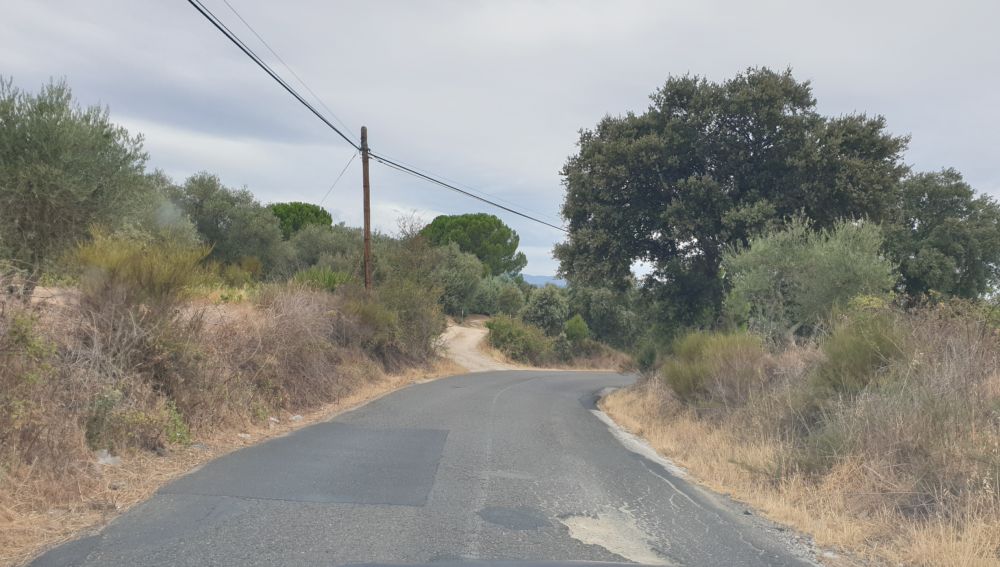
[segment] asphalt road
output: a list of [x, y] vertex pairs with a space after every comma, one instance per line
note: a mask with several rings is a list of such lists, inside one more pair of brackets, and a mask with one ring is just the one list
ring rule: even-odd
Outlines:
[[67, 565], [339, 565], [355, 563], [421, 563], [456, 560], [577, 560], [694, 565], [806, 565], [802, 551], [787, 542], [789, 535], [722, 498], [690, 484], [660, 464], [629, 450], [593, 411], [597, 391], [630, 382], [627, 377], [609, 373], [506, 371], [459, 376], [409, 387], [333, 419], [221, 458], [163, 488], [150, 500], [130, 510], [96, 535], [58, 547], [36, 560], [36, 566]]

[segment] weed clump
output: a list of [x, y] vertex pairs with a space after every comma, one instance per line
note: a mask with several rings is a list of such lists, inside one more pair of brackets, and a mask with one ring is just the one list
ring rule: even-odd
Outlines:
[[535, 365], [544, 365], [552, 359], [555, 345], [553, 340], [537, 327], [530, 325], [510, 316], [498, 315], [486, 323], [490, 345], [504, 353], [512, 359], [528, 362]]
[[666, 360], [660, 370], [660, 375], [682, 401], [714, 405], [738, 405], [746, 402], [755, 390], [759, 390], [769, 379], [771, 361], [761, 339], [748, 333], [713, 333], [700, 331], [687, 334], [675, 340], [671, 348], [672, 356]]

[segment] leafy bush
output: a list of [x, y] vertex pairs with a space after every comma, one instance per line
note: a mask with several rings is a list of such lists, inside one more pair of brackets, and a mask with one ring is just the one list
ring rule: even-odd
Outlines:
[[883, 240], [878, 227], [870, 223], [840, 222], [831, 230], [813, 231], [805, 220], [795, 219], [782, 229], [752, 240], [748, 249], [729, 249], [724, 255], [723, 266], [732, 288], [725, 302], [726, 312], [736, 323], [743, 324], [773, 340], [782, 340], [801, 329], [811, 330], [829, 315], [836, 306], [845, 307], [850, 299], [860, 294], [884, 294], [891, 289], [896, 280], [893, 265], [882, 254]]
[[374, 294], [369, 294], [357, 289], [350, 290], [347, 311], [355, 320], [351, 327], [340, 334], [350, 340], [357, 336], [362, 347], [387, 369], [396, 371], [407, 364], [424, 362], [435, 354], [438, 338], [445, 328], [445, 321], [436, 291], [425, 287], [419, 283], [409, 279], [394, 279], [380, 285]]
[[658, 356], [657, 350], [654, 344], [649, 341], [645, 341], [638, 349], [635, 359], [637, 369], [644, 375], [651, 372], [655, 368]]
[[570, 311], [578, 313], [582, 316], [595, 339], [622, 348], [634, 347], [640, 327], [637, 314], [634, 309], [634, 291], [618, 292], [605, 288], [577, 286], [570, 286], [568, 291]]
[[187, 179], [182, 187], [175, 187], [170, 190], [172, 200], [191, 220], [204, 240], [211, 245], [211, 258], [225, 264], [239, 263], [246, 258], [256, 258], [261, 262], [263, 274], [286, 274], [290, 271], [294, 258], [293, 249], [284, 242], [278, 218], [260, 204], [252, 193], [245, 189], [236, 190], [225, 187], [217, 176], [206, 173], [200, 173]]
[[351, 277], [347, 274], [337, 272], [325, 267], [313, 266], [313, 267], [297, 272], [293, 278], [294, 282], [316, 289], [332, 292], [342, 285], [350, 281]]
[[552, 358], [554, 346], [553, 340], [545, 335], [541, 329], [506, 315], [499, 315], [486, 322], [486, 326], [489, 330], [488, 338], [490, 345], [514, 360], [539, 365], [545, 364]]
[[95, 230], [90, 241], [80, 245], [76, 252], [75, 259], [82, 271], [80, 282], [83, 299], [95, 306], [106, 303], [112, 296], [124, 305], [131, 307], [145, 306], [146, 310], [154, 310], [159, 314], [171, 308], [178, 302], [186, 288], [203, 277], [202, 261], [208, 256], [209, 248], [202, 246], [192, 247], [170, 242], [152, 245], [136, 241], [120, 235], [111, 235]]
[[760, 338], [746, 333], [725, 334], [696, 331], [678, 338], [672, 345], [671, 354], [660, 369], [661, 376], [681, 400], [687, 402], [706, 402], [730, 405], [746, 403], [754, 390], [763, 386], [768, 381], [771, 362]]
[[496, 313], [511, 315], [518, 314], [525, 304], [524, 294], [518, 286], [513, 282], [509, 281], [501, 286], [496, 302]]
[[298, 265], [304, 267], [320, 266], [344, 273], [360, 275], [362, 251], [362, 236], [359, 230], [346, 227], [342, 225], [326, 226], [308, 224], [291, 235], [289, 243], [294, 252]]
[[242, 287], [247, 285], [254, 281], [254, 274], [248, 270], [239, 265], [234, 264], [230, 264], [220, 268], [220, 276], [225, 284], [232, 287]]
[[428, 360], [435, 353], [438, 338], [445, 328], [446, 324], [439, 300], [440, 292], [436, 289], [414, 280], [398, 278], [387, 282], [376, 291], [377, 300], [398, 316], [399, 328], [399, 339], [397, 347], [400, 360], [392, 361], [391, 357], [386, 359], [390, 367], [398, 368], [401, 362], [422, 362]]
[[520, 315], [524, 322], [539, 327], [549, 336], [556, 336], [562, 331], [563, 325], [568, 316], [568, 303], [563, 291], [559, 288], [551, 284], [533, 291]]
[[455, 243], [435, 248], [438, 256], [435, 269], [432, 276], [442, 290], [441, 302], [445, 312], [452, 315], [463, 316], [472, 311], [474, 299], [484, 270], [483, 265], [474, 255], [462, 252]]
[[93, 223], [118, 228], [142, 207], [150, 192], [143, 176], [146, 158], [140, 136], [131, 135], [126, 129], [111, 122], [107, 109], [95, 105], [84, 109], [74, 102], [70, 88], [63, 82], [46, 84], [37, 94], [27, 93], [13, 86], [11, 80], [0, 78], [0, 176], [0, 239], [4, 248], [30, 272], [26, 291], [30, 291], [50, 262], [85, 236]]
[[564, 333], [567, 340], [574, 345], [578, 345], [590, 337], [590, 332], [587, 324], [581, 316], [578, 314], [567, 320], [564, 326]]
[[825, 357], [816, 370], [813, 377], [814, 384], [819, 388], [819, 396], [823, 392], [853, 395], [863, 390], [881, 377], [886, 375], [894, 363], [909, 358], [913, 354], [907, 344], [907, 339], [900, 330], [898, 317], [887, 308], [856, 310], [840, 318], [831, 333], [820, 342]]
[[477, 288], [472, 303], [472, 310], [477, 313], [488, 315], [503, 314], [514, 316], [521, 311], [525, 303], [524, 293], [513, 279], [508, 276], [492, 276], [481, 279]]

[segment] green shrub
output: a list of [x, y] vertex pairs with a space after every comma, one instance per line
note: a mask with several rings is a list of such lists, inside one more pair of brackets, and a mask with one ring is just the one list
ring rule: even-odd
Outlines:
[[293, 277], [293, 281], [311, 288], [321, 290], [332, 292], [342, 285], [346, 283], [351, 279], [349, 275], [344, 273], [334, 271], [326, 267], [315, 266], [298, 272]]
[[547, 337], [541, 329], [506, 315], [499, 315], [487, 322], [486, 326], [489, 330], [488, 338], [490, 345], [499, 350], [514, 360], [539, 365], [544, 364], [552, 358], [555, 345], [553, 339]]
[[506, 275], [486, 277], [480, 280], [473, 298], [471, 308], [472, 312], [488, 315], [504, 314], [513, 316], [520, 312], [525, 304], [525, 297], [524, 293], [513, 279]]
[[581, 315], [577, 314], [566, 322], [564, 326], [564, 333], [567, 339], [574, 345], [578, 345], [590, 337], [590, 332], [588, 327]]
[[746, 403], [754, 390], [765, 384], [770, 374], [770, 358], [759, 337], [746, 333], [725, 334], [696, 331], [676, 339], [672, 345], [671, 356], [666, 359], [660, 370], [661, 376], [681, 400], [687, 402], [716, 402], [728, 405]]
[[723, 268], [732, 288], [725, 302], [725, 313], [734, 324], [746, 326], [774, 341], [787, 340], [793, 333], [805, 334], [829, 316], [834, 308], [844, 308], [850, 299], [860, 294], [883, 294], [890, 291], [896, 280], [893, 264], [882, 255], [883, 239], [879, 227], [871, 223], [840, 222], [831, 230], [814, 231], [806, 220], [795, 219], [784, 228], [753, 239], [749, 248], [728, 250], [723, 257]]
[[210, 252], [212, 259], [225, 264], [243, 263], [248, 258], [254, 258], [258, 263], [259, 268], [250, 271], [267, 275], [289, 275], [293, 270], [289, 264], [294, 263], [294, 251], [283, 239], [279, 219], [260, 203], [249, 189], [232, 189], [225, 186], [217, 176], [202, 172], [188, 178], [182, 186], [171, 189], [171, 200], [191, 219], [202, 239], [212, 246]]
[[397, 352], [400, 335], [399, 315], [384, 305], [370, 298], [352, 301], [349, 305], [349, 313], [356, 319], [359, 326], [357, 330], [348, 332], [352, 340], [357, 340], [364, 350], [383, 362], [388, 360]]
[[588, 287], [573, 285], [568, 290], [570, 311], [581, 315], [586, 322], [592, 336], [596, 339], [620, 348], [629, 348], [634, 347], [639, 329], [648, 327], [641, 326], [634, 308], [634, 291], [620, 292], [606, 288]]
[[550, 336], [556, 336], [562, 331], [563, 325], [569, 314], [568, 302], [563, 291], [554, 285], [549, 284], [532, 292], [525, 306], [520, 313], [522, 320], [541, 329]]
[[393, 278], [383, 284], [376, 292], [377, 300], [398, 316], [399, 330], [398, 354], [409, 362], [425, 361], [435, 353], [437, 339], [445, 329], [446, 323], [440, 303], [440, 289], [415, 280], [403, 278]]
[[307, 224], [291, 236], [289, 243], [294, 252], [298, 264], [304, 268], [318, 265], [330, 268], [334, 270], [352, 274], [359, 273], [362, 253], [362, 236], [359, 230], [340, 225], [326, 226]]
[[442, 291], [441, 302], [445, 312], [451, 315], [464, 316], [472, 310], [474, 300], [484, 269], [482, 264], [475, 255], [462, 252], [456, 243], [451, 243], [434, 249], [438, 256], [435, 262], [436, 266], [432, 276]]
[[387, 369], [396, 370], [407, 364], [426, 361], [436, 352], [437, 339], [445, 328], [445, 319], [438, 301], [439, 295], [436, 289], [426, 287], [412, 280], [394, 278], [377, 287], [375, 293], [370, 294], [358, 289], [349, 289], [347, 311], [355, 321], [357, 328], [347, 328], [340, 333], [344, 341], [358, 343]]
[[230, 264], [220, 268], [220, 277], [227, 286], [234, 287], [242, 287], [251, 283], [255, 279], [253, 273], [238, 265]]
[[[149, 244], [95, 232], [91, 241], [79, 246], [76, 256], [82, 270], [79, 307], [85, 324], [76, 330], [80, 335], [79, 356], [95, 367], [112, 388], [117, 388], [126, 378], [169, 398], [199, 373], [199, 339], [202, 322], [199, 312], [186, 312], [181, 309], [182, 301], [192, 288], [205, 278], [203, 262], [209, 250], [205, 246], [189, 247], [182, 243], [168, 242]], [[178, 398], [178, 405], [183, 410], [187, 410]]]
[[658, 354], [656, 347], [652, 342], [647, 340], [640, 347], [635, 357], [637, 367], [640, 373], [645, 374], [650, 372], [655, 368], [657, 360]]
[[525, 303], [524, 294], [514, 282], [509, 281], [501, 286], [496, 302], [496, 313], [500, 313], [510, 315], [515, 315], [524, 307]]
[[82, 244], [77, 250], [76, 259], [82, 269], [81, 290], [85, 299], [97, 300], [105, 294], [115, 294], [127, 303], [134, 305], [144, 304], [148, 307], [172, 305], [178, 301], [186, 288], [201, 277], [202, 263], [209, 251], [207, 247], [200, 246], [192, 247], [175, 245], [168, 243], [149, 245], [96, 231], [89, 242]]
[[845, 394], [856, 394], [888, 372], [894, 363], [908, 358], [911, 354], [896, 316], [888, 309], [875, 308], [855, 311], [840, 318], [832, 332], [820, 344], [825, 357], [813, 373], [813, 383], [819, 390], [816, 394], [822, 396], [830, 393]]

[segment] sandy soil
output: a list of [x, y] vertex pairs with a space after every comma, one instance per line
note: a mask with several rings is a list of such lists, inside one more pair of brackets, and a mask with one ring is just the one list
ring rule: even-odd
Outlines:
[[480, 372], [502, 370], [510, 370], [522, 368], [509, 363], [500, 361], [488, 352], [485, 342], [488, 331], [484, 326], [486, 318], [481, 316], [473, 316], [465, 319], [461, 324], [455, 323], [450, 323], [442, 338], [444, 344], [445, 356], [456, 364], [466, 369], [470, 372]]

